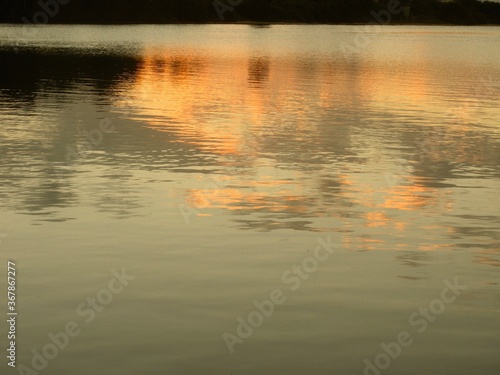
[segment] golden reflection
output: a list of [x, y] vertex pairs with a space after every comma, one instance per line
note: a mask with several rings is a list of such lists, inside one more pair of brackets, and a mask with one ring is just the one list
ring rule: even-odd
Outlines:
[[360, 244], [359, 246], [361, 250], [368, 251], [378, 250], [383, 247], [384, 243], [384, 241], [377, 239], [361, 237], [356, 240], [358, 240]]
[[[248, 181], [235, 188], [222, 187], [218, 189], [192, 189], [186, 192], [187, 197], [186, 201], [190, 203], [195, 207], [212, 208], [223, 208], [232, 211], [245, 211], [264, 210], [272, 212], [286, 212], [301, 215], [308, 213], [309, 209], [307, 204], [304, 192], [299, 192], [300, 186], [290, 181], [282, 180], [273, 180], [268, 176], [262, 176], [262, 180]], [[231, 180], [227, 180], [226, 183], [231, 183]]]
[[423, 251], [440, 251], [445, 249], [448, 248], [452, 249], [452, 245], [450, 244], [422, 244], [418, 246], [418, 250]]
[[[481, 166], [492, 156], [485, 152], [471, 152], [471, 145], [482, 145], [485, 137], [472, 122], [473, 108], [464, 106], [456, 124], [455, 104], [434, 98], [447, 97], [443, 93], [456, 83], [445, 81], [439, 71], [422, 59], [412, 67], [411, 76], [401, 63], [376, 63], [359, 60], [352, 64], [340, 58], [316, 58], [300, 56], [269, 56], [249, 53], [239, 48], [233, 55], [219, 56], [201, 51], [145, 50], [136, 78], [127, 89], [127, 100], [135, 109], [131, 117], [162, 139], [167, 147], [172, 143], [184, 145], [193, 154], [212, 155], [220, 166], [244, 167], [249, 173], [232, 175], [228, 169], [221, 172], [228, 178], [217, 190], [197, 186], [183, 190], [187, 201], [195, 207], [223, 209], [234, 212], [268, 215], [274, 220], [281, 220], [282, 216], [313, 221], [317, 218], [335, 218], [344, 226], [337, 231], [351, 231], [349, 220], [342, 216], [355, 204], [359, 209], [359, 218], [363, 220], [363, 227], [378, 233], [389, 228], [399, 235], [412, 228], [411, 214], [428, 210], [444, 212], [453, 210], [453, 198], [439, 185], [453, 173], [450, 161]], [[368, 177], [380, 169], [379, 177], [385, 173], [383, 163], [389, 168], [396, 163], [408, 163], [400, 182], [377, 187]], [[385, 247], [385, 241], [368, 236], [360, 238], [363, 250], [371, 250]], [[263, 159], [274, 172], [270, 174], [255, 173]], [[435, 250], [448, 245], [421, 245], [421, 251]], [[380, 155], [387, 152], [389, 143], [396, 152], [385, 159]], [[395, 217], [390, 210], [405, 211], [408, 215]], [[393, 243], [392, 248], [406, 249], [406, 244]], [[417, 156], [417, 160], [406, 160], [408, 151]], [[429, 118], [425, 123], [418, 117], [425, 112]], [[353, 245], [348, 238], [344, 238], [346, 248]], [[411, 129], [420, 136], [415, 139]]]
[[364, 217], [367, 221], [366, 227], [374, 227], [385, 226], [389, 223], [389, 219], [385, 213], [381, 212], [369, 212], [364, 215]]
[[400, 210], [417, 210], [430, 205], [436, 205], [438, 202], [437, 193], [437, 189], [432, 189], [419, 185], [407, 184], [409, 185], [400, 185], [392, 187], [385, 192], [387, 197], [380, 207], [397, 209]]

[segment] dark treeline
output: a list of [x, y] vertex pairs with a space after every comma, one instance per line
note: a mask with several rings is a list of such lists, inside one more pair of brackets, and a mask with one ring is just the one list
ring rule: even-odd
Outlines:
[[[58, 0], [0, 0], [0, 22], [23, 22], [23, 19], [35, 23], [88, 23], [92, 24], [125, 23], [206, 23], [229, 22], [262, 22], [266, 23], [281, 22], [320, 23], [362, 23], [374, 21], [373, 12], [379, 12], [389, 7], [385, 0], [200, 0]], [[500, 24], [500, 3], [474, 0], [454, 0], [450, 1], [430, 0], [412, 0], [409, 13], [399, 12], [391, 17], [391, 23], [407, 22], [412, 23], [447, 24]]]

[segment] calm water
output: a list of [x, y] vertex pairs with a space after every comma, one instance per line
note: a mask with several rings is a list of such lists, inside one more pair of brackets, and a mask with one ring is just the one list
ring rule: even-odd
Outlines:
[[[3, 268], [8, 257], [16, 261], [18, 270], [18, 363], [31, 367], [33, 352], [51, 342], [47, 335], [61, 331], [68, 321], [75, 321], [82, 330], [41, 372], [48, 374], [285, 374], [363, 374], [366, 359], [373, 363], [382, 350], [379, 344], [395, 341], [402, 330], [408, 332], [413, 340], [382, 374], [498, 374], [500, 367], [500, 268], [500, 29], [492, 27], [385, 27], [377, 34], [366, 34], [357, 26], [284, 26], [262, 27], [222, 25], [215, 26], [49, 27], [29, 29], [0, 25], [0, 250]], [[246, 318], [275, 289], [280, 289], [287, 299], [230, 354], [222, 334], [237, 334], [238, 317]], [[87, 324], [76, 308], [107, 287], [114, 269], [124, 269], [136, 278]], [[308, 261], [319, 241], [329, 239], [337, 246], [334, 253], [316, 267]], [[445, 280], [454, 281], [467, 286], [452, 303], [439, 303]], [[309, 271], [297, 290], [282, 275], [306, 260]], [[431, 304], [435, 312], [422, 332], [408, 317]], [[1, 349], [7, 349], [6, 326], [1, 325]], [[8, 373], [18, 373], [2, 363]]]

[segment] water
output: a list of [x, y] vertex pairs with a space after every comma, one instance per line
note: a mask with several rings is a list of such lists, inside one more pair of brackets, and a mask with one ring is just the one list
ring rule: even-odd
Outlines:
[[[41, 352], [50, 341], [48, 334], [62, 331], [73, 320], [82, 331], [49, 361], [41, 373], [98, 374], [363, 374], [367, 360], [386, 374], [497, 374], [500, 368], [499, 350], [500, 182], [500, 29], [493, 27], [387, 27], [368, 35], [361, 26], [288, 26], [254, 27], [243, 25], [181, 26], [49, 26], [30, 29], [5, 24], [0, 27], [0, 224], [2, 260], [15, 259], [18, 271], [18, 363], [32, 368], [33, 348]], [[231, 354], [222, 334], [237, 335], [238, 317], [245, 319], [277, 288], [286, 299], [247, 337], [233, 344]], [[113, 270], [136, 276], [109, 304], [89, 309], [87, 297], [104, 297]], [[401, 332], [408, 332], [411, 341], [395, 359], [382, 356], [381, 344], [396, 341]], [[446, 281], [468, 286], [450, 303], [442, 301]], [[311, 261], [320, 240], [336, 244], [333, 255], [320, 248], [322, 261]], [[304, 265], [303, 280], [289, 273], [294, 265]], [[431, 315], [424, 319], [418, 309], [431, 306]], [[7, 349], [6, 330], [2, 324], [2, 348]]]

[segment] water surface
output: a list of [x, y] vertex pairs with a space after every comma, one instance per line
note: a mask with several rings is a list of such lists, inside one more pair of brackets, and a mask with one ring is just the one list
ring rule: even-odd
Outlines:
[[[366, 34], [361, 26], [290, 26], [254, 27], [243, 25], [182, 26], [51, 26], [32, 28], [0, 25], [0, 241], [2, 259], [16, 259], [19, 273], [19, 362], [29, 367], [33, 349], [41, 350], [48, 341], [47, 333], [61, 331], [68, 320], [77, 322], [83, 331], [44, 369], [47, 374], [304, 374], [363, 374], [365, 357], [372, 361], [381, 351], [379, 344], [394, 341], [401, 330], [409, 332], [414, 340], [383, 374], [497, 374], [500, 367], [499, 350], [500, 182], [500, 29], [493, 27], [384, 27], [376, 34]], [[222, 336], [226, 331], [236, 335], [237, 319], [255, 311], [254, 300], [265, 300], [276, 287], [283, 290], [287, 300], [230, 355]], [[75, 308], [106, 286], [116, 268], [137, 277], [88, 325]], [[440, 297], [445, 281], [457, 279], [468, 288], [421, 334], [409, 323], [409, 315]], [[312, 254], [318, 241], [330, 237], [337, 250], [293, 292], [281, 275]]]

